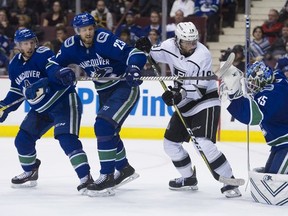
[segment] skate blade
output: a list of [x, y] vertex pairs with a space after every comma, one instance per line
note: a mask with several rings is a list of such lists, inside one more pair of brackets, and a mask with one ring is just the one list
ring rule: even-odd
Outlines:
[[108, 188], [100, 191], [89, 190], [88, 189], [86, 194], [90, 197], [103, 197], [114, 196], [115, 194], [115, 190], [114, 192], [112, 188]]
[[37, 185], [37, 181], [28, 181], [22, 184], [16, 184], [12, 183], [11, 186], [13, 188], [30, 188], [38, 186]]
[[88, 192], [87, 188], [84, 188], [78, 191], [81, 195], [86, 196]]
[[178, 188], [170, 187], [169, 188], [170, 190], [177, 191], [194, 191], [198, 190], [198, 186], [196, 185], [194, 186], [186, 186]]
[[241, 197], [242, 195], [240, 191], [238, 190], [240, 189], [232, 189], [234, 190], [229, 190], [222, 193], [224, 194], [226, 198], [230, 198]]
[[240, 178], [228, 178], [221, 176], [219, 178], [219, 182], [223, 183], [227, 185], [237, 186], [241, 186], [245, 184], [245, 180]]
[[116, 189], [132, 181], [136, 179], [140, 176], [138, 173], [134, 173], [134, 174], [130, 176], [125, 179], [120, 183], [119, 184], [114, 186], [113, 189]]

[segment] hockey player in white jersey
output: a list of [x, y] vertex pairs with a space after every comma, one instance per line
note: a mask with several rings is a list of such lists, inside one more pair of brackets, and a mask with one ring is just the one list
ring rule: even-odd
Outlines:
[[[231, 167], [223, 153], [218, 150], [215, 144], [216, 138], [217, 127], [220, 114], [220, 103], [217, 84], [215, 80], [184, 80], [182, 81], [176, 80], [170, 90], [164, 92], [162, 96], [165, 103], [169, 106], [177, 105], [189, 128], [191, 128], [196, 139], [207, 159], [211, 169], [219, 175], [228, 178], [234, 178]], [[166, 40], [159, 45], [152, 47], [149, 54], [154, 61], [168, 64], [173, 76], [204, 77], [213, 75], [211, 70], [212, 64], [212, 58], [210, 52], [203, 44], [198, 41], [198, 31], [192, 22], [182, 22], [177, 25], [175, 32], [175, 37]], [[184, 125], [176, 112], [173, 113], [164, 136], [164, 150], [171, 159], [175, 167], [179, 172], [182, 177], [174, 179], [169, 182], [169, 188], [172, 190], [198, 189], [197, 185], [196, 170], [192, 168], [191, 160], [189, 155], [183, 147], [183, 142], [189, 142], [190, 137]], [[225, 185], [221, 188], [221, 192], [227, 197], [237, 197], [242, 196], [237, 186]]]

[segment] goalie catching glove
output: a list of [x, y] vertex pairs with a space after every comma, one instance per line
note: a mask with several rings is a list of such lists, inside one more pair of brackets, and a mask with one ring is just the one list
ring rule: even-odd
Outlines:
[[222, 89], [220, 92], [221, 96], [220, 97], [224, 94], [227, 94], [229, 99], [231, 100], [236, 99], [242, 96], [243, 96], [244, 80], [243, 76], [243, 72], [231, 64], [233, 63], [235, 56], [233, 52], [232, 55], [230, 54], [226, 62], [221, 62], [220, 70], [216, 71], [215, 74], [219, 79], [222, 79], [220, 91]]

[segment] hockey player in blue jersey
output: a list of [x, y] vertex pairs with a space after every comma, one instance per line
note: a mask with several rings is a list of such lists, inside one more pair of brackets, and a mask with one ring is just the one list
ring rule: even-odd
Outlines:
[[41, 162], [38, 158], [35, 146], [37, 140], [41, 138], [50, 128], [54, 126], [54, 136], [59, 142], [66, 155], [67, 155], [80, 180], [80, 184], [77, 188], [80, 193], [85, 193], [88, 183], [93, 182], [86, 154], [82, 148], [82, 144], [78, 138], [80, 122], [82, 113], [82, 105], [74, 87], [75, 76], [74, 72], [68, 68], [63, 68], [55, 73], [55, 77], [47, 73], [45, 67], [48, 61], [54, 54], [50, 49], [42, 46], [38, 47], [38, 41], [36, 35], [29, 29], [16, 30], [14, 41], [20, 52], [14, 56], [9, 65], [9, 78], [11, 81], [11, 87], [5, 98], [0, 103], [1, 110], [0, 113], [0, 122], [4, 121], [8, 115], [8, 113], [17, 109], [21, 103], [17, 104], [5, 109], [5, 107], [15, 101], [25, 97], [31, 108], [21, 125], [15, 140], [15, 145], [17, 149], [20, 163], [24, 171], [23, 173], [12, 178], [12, 187], [31, 187], [36, 186], [38, 177], [38, 170]]
[[221, 70], [216, 75], [223, 80], [229, 98], [231, 102], [227, 108], [231, 115], [241, 122], [248, 125], [259, 125], [265, 138], [266, 142], [270, 147], [270, 154], [266, 163], [265, 167], [260, 167], [249, 171], [249, 177], [251, 184], [251, 194], [253, 199], [257, 202], [273, 205], [282, 205], [287, 203], [288, 181], [288, 109], [287, 111], [288, 103], [287, 97], [288, 93], [288, 80], [282, 71], [278, 69], [274, 70], [267, 66], [263, 61], [253, 63], [247, 70], [247, 79], [243, 78], [243, 73], [233, 66], [233, 65], [226, 70]]
[[260, 61], [255, 63], [249, 67], [247, 74], [247, 85], [249, 96], [245, 92], [243, 88], [243, 73], [233, 66], [230, 67], [226, 72], [221, 75], [217, 74], [224, 82], [228, 89], [228, 95], [231, 101], [231, 102], [227, 109], [236, 119], [245, 124], [254, 125], [260, 125], [266, 141], [269, 146], [271, 146], [271, 152], [265, 167], [264, 173], [271, 173], [288, 174], [288, 170], [287, 166], [288, 160], [288, 102], [287, 98], [288, 92], [288, 81], [284, 74], [279, 69], [273, 71], [270, 67], [266, 66], [264, 62]]
[[59, 71], [59, 68], [68, 66], [70, 64], [77, 64], [91, 77], [126, 77], [126, 81], [115, 80], [109, 81], [94, 82], [97, 91], [99, 95], [100, 107], [98, 111], [94, 127], [95, 134], [97, 137], [97, 142], [98, 154], [101, 167], [99, 178], [92, 184], [88, 185], [88, 195], [93, 196], [101, 196], [114, 195], [115, 193], [113, 189], [139, 176], [128, 162], [123, 143], [119, 135], [122, 125], [139, 98], [139, 85], [143, 82], [138, 78], [142, 77], [140, 71], [146, 62], [146, 57], [143, 52], [133, 47], [128, 46], [109, 31], [96, 27], [94, 18], [89, 13], [82, 13], [74, 17], [73, 24], [76, 34], [65, 41], [60, 50], [54, 58], [52, 58], [47, 66], [48, 71]]

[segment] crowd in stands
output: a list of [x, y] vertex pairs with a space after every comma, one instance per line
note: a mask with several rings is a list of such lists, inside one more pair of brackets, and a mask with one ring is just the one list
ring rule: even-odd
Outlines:
[[[267, 15], [267, 20], [264, 21], [262, 25], [254, 27], [252, 31], [249, 49], [250, 61], [249, 63], [252, 63], [256, 61], [264, 60], [266, 64], [273, 68], [276, 68], [278, 60], [284, 58], [288, 58], [288, 0], [286, 2], [283, 6], [283, 8], [279, 11], [273, 8], [270, 9]], [[245, 47], [240, 44], [236, 44], [232, 49], [222, 50], [223, 53], [219, 61], [224, 61], [227, 59], [229, 52], [237, 52], [234, 50], [240, 50], [239, 47], [242, 47], [242, 52], [246, 52]], [[281, 69], [284, 73], [288, 75], [288, 65], [281, 65]], [[239, 61], [235, 60], [234, 65], [240, 69], [240, 70], [245, 71], [245, 67], [238, 67]], [[245, 60], [245, 55], [241, 55], [243, 56], [242, 61], [243, 63]]]
[[[22, 28], [30, 28], [35, 32], [41, 45], [49, 46], [55, 52], [57, 52], [63, 41], [68, 37], [74, 34], [71, 22], [75, 14], [75, 0], [0, 0], [0, 40], [1, 45], [0, 68], [0, 74], [7, 74], [7, 66], [9, 61], [16, 51], [14, 48], [13, 37], [16, 30]], [[161, 40], [161, 34], [163, 27], [161, 26], [162, 6], [162, 1], [148, 0], [81, 0], [81, 12], [85, 11], [91, 13], [99, 26], [110, 30], [127, 43], [133, 45], [138, 38], [144, 36], [149, 36], [154, 43], [159, 43]], [[197, 19], [195, 25], [200, 28], [200, 41], [205, 44], [208, 41], [217, 41], [220, 33], [222, 19], [223, 25], [234, 27], [235, 13], [224, 13], [228, 10], [236, 11], [241, 3], [241, 0], [167, 0], [167, 15], [168, 19], [166, 28], [167, 34], [167, 38], [174, 37], [174, 30], [176, 25], [182, 21], [190, 21], [199, 18], [199, 24]], [[223, 21], [224, 16], [229, 17], [229, 23]], [[281, 17], [285, 18], [287, 11]]]

